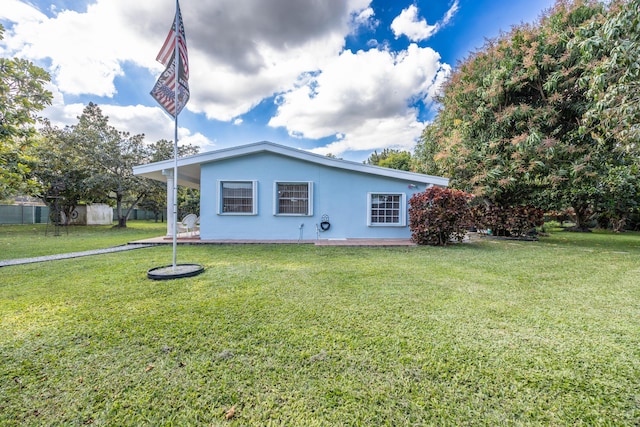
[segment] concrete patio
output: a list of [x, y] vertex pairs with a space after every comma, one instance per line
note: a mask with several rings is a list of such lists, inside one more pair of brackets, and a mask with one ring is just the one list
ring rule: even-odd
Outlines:
[[[331, 239], [281, 240], [251, 240], [245, 239], [203, 240], [197, 235], [190, 235], [187, 233], [179, 233], [177, 239], [177, 244], [184, 245], [204, 245], [259, 244], [310, 244], [318, 246], [358, 246], [381, 247], [412, 246], [417, 246], [409, 239], [373, 239], [369, 238], [355, 239]], [[171, 245], [174, 239], [170, 236], [162, 236], [153, 238], [130, 242], [130, 245], [144, 244], [145, 245]]]

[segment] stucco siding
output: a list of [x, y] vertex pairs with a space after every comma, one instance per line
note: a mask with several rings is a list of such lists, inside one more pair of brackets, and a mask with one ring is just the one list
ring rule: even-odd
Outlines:
[[[426, 184], [334, 168], [268, 152], [259, 153], [202, 164], [200, 185], [201, 195], [200, 215], [201, 219], [200, 239], [311, 239], [317, 238], [317, 226], [322, 220], [323, 215], [328, 215], [331, 226], [330, 230], [318, 233], [320, 239], [361, 238], [407, 238], [411, 236], [408, 226], [367, 226], [368, 193], [402, 193], [406, 195], [405, 203], [416, 192], [425, 191]], [[274, 215], [274, 185], [276, 181], [295, 182], [312, 182], [313, 212], [308, 216], [286, 216]], [[237, 215], [220, 213], [219, 209], [220, 181], [257, 181], [257, 209], [255, 215]], [[408, 209], [404, 208], [403, 213], [406, 217]]]

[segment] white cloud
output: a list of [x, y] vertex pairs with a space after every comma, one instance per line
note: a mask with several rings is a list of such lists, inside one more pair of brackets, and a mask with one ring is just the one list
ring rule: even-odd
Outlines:
[[416, 118], [415, 111], [407, 111], [405, 114], [377, 119], [367, 119], [358, 123], [345, 135], [337, 133], [335, 141], [323, 147], [320, 147], [310, 150], [315, 153], [325, 155], [330, 153], [338, 156], [348, 151], [371, 151], [389, 148], [410, 151], [415, 147], [416, 140], [420, 137], [425, 125]]
[[417, 120], [417, 111], [410, 105], [418, 99], [428, 104], [443, 80], [451, 70], [448, 65], [439, 63], [440, 56], [431, 49], [411, 44], [407, 50], [396, 53], [375, 49], [354, 53], [347, 51], [326, 64], [322, 71], [291, 91], [284, 93], [277, 99], [278, 107], [277, 113], [268, 124], [274, 127], [285, 126], [291, 136], [318, 139], [340, 134], [345, 135], [337, 142], [317, 151], [324, 151], [339, 154], [346, 150], [367, 150], [394, 145], [412, 149], [425, 124]]
[[[369, 5], [372, 0], [352, 0], [321, 2], [313, 0], [272, 0], [268, 3], [261, 0], [203, 0], [182, 6], [189, 48], [191, 97], [187, 109], [213, 119], [231, 121], [249, 111], [264, 99], [292, 88], [302, 73], [321, 69], [326, 61], [336, 56], [344, 47], [345, 37], [360, 26], [371, 25], [373, 12]], [[60, 124], [73, 124], [83, 108], [79, 105], [64, 105], [65, 97], [71, 99], [78, 95], [112, 98], [116, 95], [116, 79], [123, 76], [125, 63], [133, 69], [148, 70], [157, 75], [162, 71], [162, 66], [155, 61], [155, 57], [170, 28], [174, 3], [170, 0], [98, 0], [87, 6], [86, 11], [61, 10], [50, 17], [24, 2], [13, 0], [3, 0], [10, 6], [0, 8], [0, 18], [13, 24], [2, 44], [11, 55], [33, 60], [51, 72], [56, 104], [44, 112]], [[104, 102], [96, 101], [106, 113], [109, 109], [112, 125], [121, 124], [134, 133], [144, 132], [151, 141], [173, 135], [163, 121], [166, 117], [160, 109], [138, 105], [130, 107], [107, 106]], [[145, 81], [149, 86], [140, 89], [146, 94], [154, 83]], [[210, 141], [201, 140], [200, 145], [211, 145]]]
[[[322, 2], [311, 0], [272, 0], [268, 2], [261, 0], [202, 0], [182, 7], [189, 47], [191, 98], [187, 110], [205, 113], [207, 117], [228, 121], [248, 111], [266, 97], [290, 88], [300, 73], [320, 68], [325, 60], [338, 54], [343, 48], [346, 36], [358, 25], [369, 25], [373, 13], [369, 6], [370, 0], [353, 0]], [[97, 0], [83, 12], [65, 10], [50, 18], [23, 2], [10, 0], [11, 14], [0, 12], [2, 18], [16, 23], [7, 47], [15, 55], [48, 64], [55, 84], [63, 94], [112, 97], [116, 94], [115, 79], [124, 75], [123, 67], [125, 63], [148, 69], [158, 75], [163, 69], [154, 59], [170, 27], [174, 3], [170, 0]], [[14, 11], [22, 11], [14, 18]]]
[[[108, 117], [109, 125], [119, 130], [128, 132], [132, 134], [145, 134], [145, 143], [153, 143], [162, 139], [173, 141], [175, 133], [174, 121], [159, 107], [151, 107], [139, 105], [131, 106], [118, 106], [107, 104], [98, 104], [103, 114]], [[63, 127], [77, 124], [77, 119], [82, 113], [86, 105], [79, 103], [63, 104], [60, 97], [56, 95], [52, 106], [48, 107], [43, 113], [51, 122], [54, 126]], [[194, 133], [185, 127], [178, 127], [178, 139], [180, 144], [191, 144], [200, 147], [201, 151], [212, 150], [216, 143], [200, 133]]]
[[459, 9], [459, 0], [455, 0], [451, 7], [449, 9], [440, 23], [440, 27], [446, 26], [453, 18]]
[[44, 14], [34, 7], [28, 4], [18, 0], [3, 0], [3, 6], [0, 10], [0, 19], [15, 22], [25, 22], [40, 21], [45, 18]]
[[379, 25], [379, 21], [374, 18], [375, 14], [373, 9], [370, 6], [364, 9], [353, 15], [353, 20], [352, 24], [354, 33], [356, 32], [361, 28], [372, 30]]
[[[150, 107], [139, 105], [123, 107], [105, 104], [100, 106], [104, 115], [109, 117], [109, 124], [119, 130], [126, 130], [132, 134], [145, 134], [145, 142], [152, 143], [162, 139], [173, 141], [175, 133], [175, 125], [173, 119], [169, 116], [159, 107]], [[178, 138], [179, 144], [191, 144], [200, 147], [201, 151], [207, 151], [213, 149], [216, 143], [200, 133], [195, 133], [184, 127], [178, 127]]]
[[38, 12], [31, 13], [30, 19], [22, 19], [8, 16], [4, 19], [18, 22], [14, 25], [11, 39], [8, 45], [16, 56], [38, 61], [48, 61], [54, 82], [63, 93], [74, 95], [87, 94], [110, 97], [115, 94], [114, 78], [123, 75], [122, 64], [126, 61], [138, 62], [138, 58], [151, 58], [140, 63], [148, 67], [153, 66], [150, 44], [140, 37], [135, 27], [126, 25], [121, 16], [122, 9], [128, 7], [123, 0], [107, 1], [102, 0], [88, 6], [85, 13], [67, 10], [62, 11], [52, 18]]
[[403, 35], [407, 36], [412, 41], [422, 41], [429, 38], [449, 23], [459, 9], [459, 0], [455, 0], [442, 19], [433, 25], [429, 25], [424, 18], [419, 19], [418, 15], [419, 11], [416, 5], [411, 5], [406, 9], [402, 10], [401, 14], [392, 21], [391, 28], [396, 38], [398, 38]]
[[418, 9], [415, 5], [411, 5], [409, 8], [403, 10], [399, 16], [392, 21], [391, 28], [393, 31], [396, 38], [398, 38], [402, 35], [406, 35], [411, 41], [418, 41], [425, 40], [432, 36], [437, 31], [437, 25], [429, 25], [425, 19], [418, 19]]
[[[271, 127], [284, 126], [291, 135], [309, 138], [335, 137], [334, 155], [344, 150], [376, 149], [394, 144], [400, 147], [411, 147], [423, 127], [411, 102], [417, 99], [428, 103], [450, 70], [433, 50], [412, 45], [405, 51], [393, 53], [385, 42], [371, 41], [374, 49], [359, 52], [343, 51], [346, 37], [361, 30], [372, 31], [378, 24], [370, 0], [341, 0], [337, 1], [291, 0], [201, 0], [182, 5], [189, 49], [191, 98], [187, 110], [215, 119], [242, 125], [240, 117], [267, 98], [279, 93], [277, 114], [270, 122]], [[3, 0], [0, 19], [11, 22], [0, 48], [13, 55], [29, 59], [48, 69], [53, 78], [54, 105], [42, 113], [58, 125], [75, 124], [85, 105], [77, 103], [64, 105], [65, 99], [78, 100], [76, 96], [112, 98], [116, 96], [116, 79], [126, 77], [128, 85], [145, 96], [153, 85], [148, 73], [158, 75], [163, 69], [154, 59], [169, 29], [173, 15], [174, 0], [95, 0], [82, 11], [58, 10], [50, 17], [23, 1]], [[142, 105], [120, 106], [97, 101], [114, 127], [134, 133], [145, 133], [147, 142], [173, 138], [173, 122], [148, 96], [151, 107]], [[414, 37], [422, 37], [430, 26], [418, 17], [418, 10], [413, 5], [397, 18], [397, 36], [413, 30]], [[207, 149], [216, 144], [201, 134], [180, 128], [180, 138]], [[445, 16], [436, 26], [444, 24], [457, 10], [457, 0]], [[140, 81], [149, 87], [134, 88]]]

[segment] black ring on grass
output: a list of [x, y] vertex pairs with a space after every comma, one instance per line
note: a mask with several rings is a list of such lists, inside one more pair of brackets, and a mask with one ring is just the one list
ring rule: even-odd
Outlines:
[[173, 265], [158, 267], [148, 270], [147, 275], [148, 278], [154, 280], [168, 280], [182, 278], [192, 277], [200, 274], [204, 271], [204, 267], [198, 264], [177, 264], [175, 270], [173, 269]]

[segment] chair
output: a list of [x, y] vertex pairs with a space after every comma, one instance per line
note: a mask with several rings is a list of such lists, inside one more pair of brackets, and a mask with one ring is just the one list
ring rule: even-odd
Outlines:
[[187, 214], [182, 220], [182, 221], [177, 224], [177, 232], [186, 232], [190, 234], [188, 235], [193, 235], [194, 231], [199, 231], [199, 216], [192, 214]]

